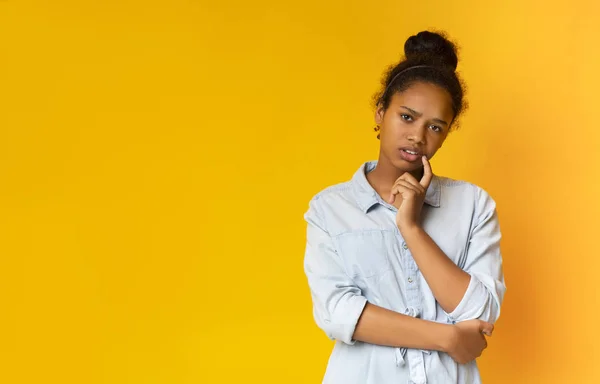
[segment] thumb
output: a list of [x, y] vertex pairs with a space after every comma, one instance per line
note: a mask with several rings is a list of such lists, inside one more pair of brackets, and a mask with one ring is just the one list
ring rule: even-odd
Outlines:
[[493, 331], [494, 329], [494, 325], [490, 323], [486, 322], [482, 322], [480, 326], [480, 328], [481, 332], [488, 336], [492, 336]]

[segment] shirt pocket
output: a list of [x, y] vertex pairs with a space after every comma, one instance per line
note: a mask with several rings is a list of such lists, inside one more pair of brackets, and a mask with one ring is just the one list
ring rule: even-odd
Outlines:
[[395, 233], [391, 231], [379, 230], [366, 230], [358, 232], [350, 232], [338, 235], [335, 239], [339, 254], [343, 260], [347, 273], [352, 277], [356, 277], [371, 278], [380, 276], [392, 268], [390, 258], [393, 257], [393, 249], [395, 241]]

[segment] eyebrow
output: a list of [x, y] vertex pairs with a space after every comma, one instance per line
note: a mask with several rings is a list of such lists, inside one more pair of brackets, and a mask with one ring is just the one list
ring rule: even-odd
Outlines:
[[[406, 106], [399, 106], [404, 109], [405, 109], [418, 117], [422, 117], [422, 113], [416, 111]], [[431, 120], [440, 124], [448, 126], [448, 124], [447, 122], [443, 120], [438, 118], [435, 118]]]

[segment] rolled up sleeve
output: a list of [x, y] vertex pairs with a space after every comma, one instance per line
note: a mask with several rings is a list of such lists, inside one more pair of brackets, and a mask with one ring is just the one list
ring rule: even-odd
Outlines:
[[342, 261], [333, 244], [331, 237], [326, 228], [323, 216], [320, 211], [318, 197], [312, 199], [304, 216], [307, 223], [306, 244], [304, 262], [304, 270], [307, 277], [313, 304], [313, 315], [316, 323], [326, 334], [332, 340], [338, 340], [351, 345], [355, 343], [353, 336], [358, 321], [367, 301], [359, 289], [345, 271]]
[[496, 322], [500, 314], [500, 308], [506, 289], [503, 273], [500, 245], [501, 234], [495, 202], [486, 191], [478, 187], [476, 213], [474, 217], [475, 222], [471, 232], [463, 268], [471, 277], [468, 287], [460, 303], [452, 312], [447, 315], [451, 322], [457, 322], [474, 319], [479, 319], [492, 323]]

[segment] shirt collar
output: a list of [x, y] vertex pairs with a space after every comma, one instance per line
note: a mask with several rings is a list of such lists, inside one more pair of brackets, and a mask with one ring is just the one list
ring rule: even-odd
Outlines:
[[[390, 205], [384, 202], [367, 180], [366, 174], [374, 169], [377, 165], [377, 161], [368, 161], [360, 166], [352, 178], [351, 182], [356, 195], [356, 199], [359, 206], [365, 213], [374, 205], [378, 203], [385, 205]], [[433, 207], [440, 207], [440, 197], [441, 187], [439, 178], [434, 174], [432, 180], [426, 192], [425, 203]]]

